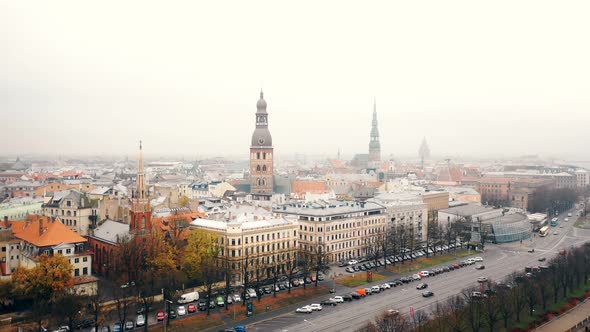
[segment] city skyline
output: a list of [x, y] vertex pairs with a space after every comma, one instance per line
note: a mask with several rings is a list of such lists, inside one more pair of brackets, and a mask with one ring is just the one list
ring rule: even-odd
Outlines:
[[[273, 3], [235, 4], [235, 11], [223, 16], [223, 6], [191, 4], [161, 7], [128, 3], [113, 11], [114, 2], [95, 8], [74, 2], [65, 4], [4, 3], [1, 36], [8, 51], [0, 54], [0, 108], [10, 120], [0, 125], [0, 150], [7, 155], [48, 153], [58, 141], [61, 155], [133, 155], [136, 140], [142, 139], [151, 147], [150, 155], [247, 156], [256, 99], [261, 86], [267, 97], [277, 155], [307, 154], [326, 155], [366, 153], [369, 141], [373, 101], [376, 96], [382, 156], [416, 156], [422, 140], [425, 136], [434, 156], [504, 157], [535, 154], [560, 158], [589, 160], [584, 144], [590, 137], [583, 124], [590, 122], [589, 83], [581, 78], [590, 75], [589, 47], [580, 41], [589, 27], [582, 14], [587, 4], [568, 7], [535, 2], [510, 3], [511, 10], [462, 2], [463, 6], [453, 7], [433, 2], [427, 11], [413, 4], [386, 4], [358, 8], [338, 5], [339, 14], [326, 27], [324, 18], [334, 4], [315, 4], [311, 13], [304, 4], [287, 10]], [[535, 15], [523, 26], [518, 15], [526, 15], [534, 7]], [[127, 16], [134, 15], [134, 27], [128, 27]], [[300, 26], [297, 17], [305, 17], [306, 24]], [[486, 15], [464, 13], [486, 11]]]

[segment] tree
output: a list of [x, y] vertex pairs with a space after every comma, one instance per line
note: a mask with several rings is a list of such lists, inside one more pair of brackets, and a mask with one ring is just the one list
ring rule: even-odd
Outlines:
[[95, 294], [88, 297], [88, 308], [93, 317], [94, 321], [94, 332], [98, 332], [98, 328], [102, 323], [104, 319], [101, 304], [105, 299], [104, 293], [102, 291], [101, 281], [100, 280]]
[[20, 267], [14, 270], [12, 276], [12, 281], [16, 287], [14, 291], [24, 295], [33, 298], [33, 305], [31, 309], [41, 330], [43, 317], [51, 312], [51, 307], [57, 298], [73, 286], [73, 276], [72, 278], [73, 267], [65, 257], [61, 255], [47, 256], [46, 254], [38, 256], [38, 265], [31, 269], [28, 269]]
[[503, 305], [496, 296], [492, 296], [484, 300], [483, 307], [485, 320], [489, 328], [489, 332], [494, 332], [496, 327], [496, 323], [500, 322], [501, 317], [500, 316], [501, 313], [499, 308]]
[[178, 205], [181, 207], [187, 207], [189, 205], [190, 201], [190, 199], [186, 196], [184, 195], [180, 197], [178, 201]]
[[367, 323], [363, 328], [357, 331], [362, 332], [402, 332], [411, 331], [411, 327], [409, 321], [403, 316], [398, 313], [393, 313], [385, 312], [373, 320], [375, 321]]
[[56, 300], [52, 312], [54, 317], [61, 317], [57, 319], [65, 318], [70, 331], [74, 331], [74, 324], [75, 320], [79, 317], [84, 306], [85, 301], [85, 297], [75, 293], [76, 292], [66, 292], [60, 295]]

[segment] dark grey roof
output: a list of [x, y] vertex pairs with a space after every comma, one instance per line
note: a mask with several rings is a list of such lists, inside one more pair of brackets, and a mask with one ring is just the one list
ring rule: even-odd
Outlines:
[[272, 147], [272, 137], [268, 128], [264, 127], [265, 128], [256, 128], [252, 136], [251, 146], [254, 147]]

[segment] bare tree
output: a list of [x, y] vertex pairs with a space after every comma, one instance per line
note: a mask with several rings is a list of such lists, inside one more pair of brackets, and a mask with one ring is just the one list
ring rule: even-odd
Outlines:
[[490, 332], [494, 332], [496, 329], [496, 324], [500, 321], [501, 317], [501, 312], [500, 307], [503, 305], [496, 296], [491, 296], [493, 297], [486, 298], [483, 304], [484, 316]]

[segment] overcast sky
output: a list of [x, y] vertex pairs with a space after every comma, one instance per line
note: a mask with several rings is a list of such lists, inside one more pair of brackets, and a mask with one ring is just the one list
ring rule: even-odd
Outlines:
[[263, 87], [268, 105], [269, 122], [276, 153], [336, 154], [339, 147], [345, 155], [368, 152], [373, 100], [376, 96], [383, 155], [416, 155], [423, 135], [427, 138], [434, 155], [502, 156], [537, 154], [589, 160], [590, 84], [589, 1], [558, 1], [332, 1], [188, 1], [131, 2], [127, 1], [7, 1], [0, 1], [0, 154], [48, 153], [97, 155], [104, 154], [135, 154], [138, 139], [143, 139], [146, 153], [194, 156], [248, 154], [259, 90]]

